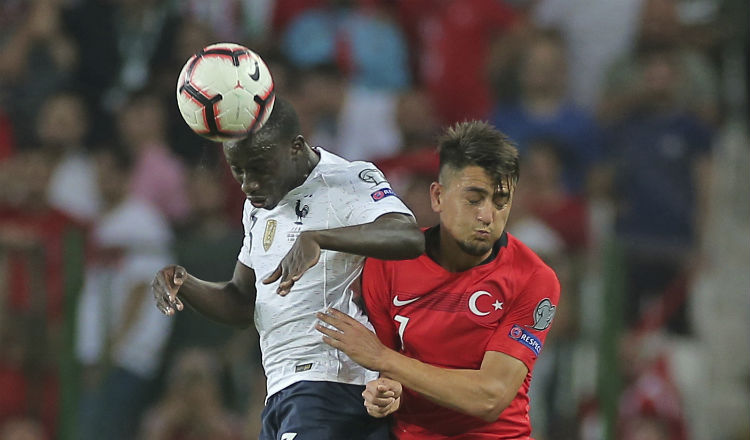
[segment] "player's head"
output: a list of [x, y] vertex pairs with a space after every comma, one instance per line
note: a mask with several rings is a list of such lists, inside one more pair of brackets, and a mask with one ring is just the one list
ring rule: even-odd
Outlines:
[[438, 141], [440, 161], [439, 181], [432, 184], [430, 190], [432, 209], [439, 214], [441, 227], [455, 240], [460, 249], [473, 256], [481, 256], [489, 252], [504, 230], [511, 207], [513, 193], [519, 176], [519, 158], [517, 149], [506, 136], [485, 122], [471, 121], [459, 123], [447, 129]]
[[259, 131], [244, 140], [224, 142], [224, 152], [234, 177], [241, 185], [243, 191], [254, 206], [272, 210], [289, 191], [302, 183], [314, 165], [310, 161], [310, 148], [301, 134], [299, 121], [295, 109], [286, 101], [277, 96], [272, 113], [267, 121]]

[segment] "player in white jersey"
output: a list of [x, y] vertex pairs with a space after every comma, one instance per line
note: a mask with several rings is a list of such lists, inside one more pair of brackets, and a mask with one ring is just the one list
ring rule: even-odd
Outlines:
[[254, 320], [259, 335], [264, 368], [267, 378], [267, 397], [261, 439], [328, 439], [388, 439], [388, 426], [366, 414], [361, 395], [365, 384], [378, 375], [359, 366], [343, 353], [323, 343], [315, 329], [316, 313], [333, 307], [343, 310], [368, 326], [367, 318], [357, 306], [359, 278], [365, 256], [387, 259], [413, 259], [424, 251], [424, 239], [409, 210], [392, 191], [382, 173], [370, 163], [347, 161], [320, 148], [311, 148], [299, 133], [299, 123], [294, 109], [286, 102], [277, 98], [272, 114], [262, 129], [248, 139], [224, 144], [225, 157], [247, 197], [243, 214], [245, 235], [232, 281], [216, 283], [196, 279], [180, 266], [169, 266], [158, 272], [153, 284], [157, 307], [168, 316], [182, 309], [184, 300], [204, 315], [224, 323], [247, 328]]

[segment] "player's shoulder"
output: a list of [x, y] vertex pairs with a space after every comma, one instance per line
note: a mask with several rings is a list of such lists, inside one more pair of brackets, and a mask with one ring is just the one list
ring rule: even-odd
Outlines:
[[374, 187], [386, 182], [385, 176], [373, 163], [365, 161], [350, 161], [327, 151], [321, 148], [317, 148], [322, 158], [319, 164], [319, 173], [329, 186], [347, 185], [360, 184], [364, 183]]
[[520, 240], [507, 232], [507, 247], [511, 254], [510, 262], [518, 273], [522, 273], [527, 274], [537, 280], [545, 280], [551, 283], [559, 283], [556, 275], [553, 269], [546, 263], [532, 250]]

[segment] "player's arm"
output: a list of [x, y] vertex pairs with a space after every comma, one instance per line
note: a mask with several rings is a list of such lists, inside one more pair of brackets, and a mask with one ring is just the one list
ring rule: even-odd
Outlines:
[[308, 231], [302, 232], [293, 246], [272, 274], [263, 280], [263, 283], [268, 284], [281, 279], [277, 292], [282, 295], [287, 294], [293, 285], [303, 274], [308, 269], [318, 262], [321, 249], [343, 252], [386, 260], [396, 260], [416, 258], [424, 252], [424, 236], [417, 226], [413, 217], [405, 214], [397, 213], [387, 213], [368, 223], [324, 230]]
[[238, 261], [236, 265], [232, 280], [225, 282], [210, 282], [199, 279], [189, 274], [183, 267], [174, 265], [166, 267], [158, 272], [152, 284], [153, 292], [159, 310], [170, 316], [183, 308], [182, 299], [203, 315], [216, 321], [230, 325], [245, 328], [253, 323], [253, 310], [256, 292], [255, 285], [255, 271]]
[[486, 352], [479, 370], [461, 369], [447, 369], [433, 366], [408, 357], [384, 346], [375, 335], [357, 321], [338, 310], [333, 309], [327, 314], [318, 314], [320, 320], [338, 329], [338, 331], [318, 325], [316, 329], [325, 334], [324, 341], [335, 348], [342, 350], [355, 361], [366, 368], [381, 372], [382, 376], [392, 379], [413, 390], [440, 405], [480, 418], [489, 422], [495, 421], [516, 395], [528, 372], [526, 365], [520, 360], [500, 352], [490, 351]]

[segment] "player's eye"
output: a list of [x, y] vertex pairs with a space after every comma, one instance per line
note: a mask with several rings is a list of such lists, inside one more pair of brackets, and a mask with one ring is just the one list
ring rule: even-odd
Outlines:
[[470, 198], [466, 201], [471, 205], [478, 205], [481, 203], [482, 199], [480, 198]]

